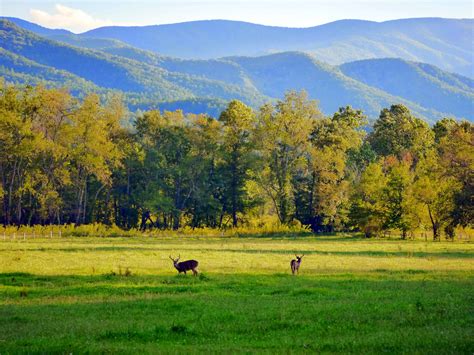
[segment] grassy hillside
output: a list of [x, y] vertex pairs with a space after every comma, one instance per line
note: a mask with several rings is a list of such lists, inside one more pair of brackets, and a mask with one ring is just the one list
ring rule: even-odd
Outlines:
[[[151, 352], [193, 352], [360, 353], [470, 353], [474, 350], [473, 333], [473, 246], [466, 241], [436, 242], [359, 239], [345, 234], [330, 237], [272, 238], [85, 238], [0, 240], [0, 349], [1, 353]], [[198, 259], [201, 277], [178, 275], [168, 258], [169, 254]], [[299, 276], [291, 276], [289, 264], [295, 253], [305, 253]]]
[[406, 61], [399, 59], [375, 59], [346, 63], [339, 67], [343, 73], [352, 78], [371, 86], [400, 97], [408, 97], [413, 101], [424, 107], [432, 107], [438, 111], [451, 113], [457, 116], [472, 119], [474, 114], [474, 80], [459, 75], [446, 72], [428, 64]]

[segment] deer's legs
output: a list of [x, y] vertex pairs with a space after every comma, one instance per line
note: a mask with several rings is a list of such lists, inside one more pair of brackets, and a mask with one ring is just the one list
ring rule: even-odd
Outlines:
[[193, 269], [192, 268], [193, 275], [195, 276], [199, 275], [198, 274], [197, 270]]

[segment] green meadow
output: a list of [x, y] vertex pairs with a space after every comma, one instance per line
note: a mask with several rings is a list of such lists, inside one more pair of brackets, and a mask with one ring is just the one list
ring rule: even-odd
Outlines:
[[[441, 242], [387, 239], [369, 240], [343, 234], [334, 236], [262, 238], [214, 237], [106, 238], [76, 237], [45, 239], [0, 240], [0, 353], [182, 353], [186, 352], [358, 353], [474, 353], [474, 244], [467, 241]], [[200, 276], [178, 275], [168, 255], [198, 260]], [[292, 276], [289, 264], [295, 253], [304, 254], [299, 276]]]

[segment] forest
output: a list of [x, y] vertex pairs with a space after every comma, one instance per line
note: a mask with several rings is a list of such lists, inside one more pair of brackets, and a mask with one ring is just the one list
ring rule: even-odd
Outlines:
[[470, 226], [474, 218], [474, 124], [445, 117], [430, 127], [425, 121], [414, 116], [405, 106], [398, 104], [382, 109], [377, 120], [370, 124], [362, 111], [346, 106], [329, 116], [322, 114], [316, 101], [309, 99], [305, 92], [288, 91], [282, 100], [264, 104], [257, 111], [236, 100], [230, 101], [219, 117], [158, 110], [128, 112], [119, 96], [110, 95], [105, 101], [94, 93], [78, 100], [64, 89], [50, 89], [40, 86], [16, 86], [1, 82], [0, 88], [0, 220], [3, 225], [100, 224], [127, 229], [230, 228], [273, 221], [278, 224], [303, 226], [315, 232], [360, 231], [368, 237], [379, 235], [388, 230], [397, 230], [404, 239], [414, 230], [428, 230], [434, 238], [454, 238], [456, 228]]

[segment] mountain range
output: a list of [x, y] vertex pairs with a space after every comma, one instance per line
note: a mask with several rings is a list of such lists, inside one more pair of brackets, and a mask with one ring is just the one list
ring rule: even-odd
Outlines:
[[[164, 109], [181, 108], [189, 112], [206, 112], [216, 117], [229, 99], [237, 98], [254, 107], [282, 97], [287, 90], [306, 90], [312, 98], [319, 99], [322, 111], [329, 114], [346, 105], [362, 109], [371, 118], [377, 117], [381, 109], [395, 103], [405, 103], [416, 115], [431, 121], [447, 116], [473, 119], [474, 83], [472, 76], [472, 20], [414, 19], [375, 23], [364, 21], [341, 21], [308, 29], [293, 29], [263, 26], [231, 21], [203, 21], [171, 25], [136, 27], [104, 27], [78, 35], [62, 30], [52, 30], [16, 18], [3, 18], [0, 22], [0, 73], [8, 82], [66, 86], [76, 95], [80, 96], [92, 91], [104, 95], [113, 92], [122, 93], [131, 110], [157, 107]], [[380, 51], [362, 54], [360, 42], [350, 42], [355, 36], [373, 43], [377, 37], [387, 48], [398, 40], [399, 51], [386, 52], [379, 47]], [[385, 54], [398, 58], [376, 58]]]
[[[473, 58], [473, 35], [474, 23], [472, 19], [416, 18], [379, 22], [356, 20], [341, 20], [318, 26], [306, 28], [293, 28], [266, 26], [243, 22], [220, 20], [197, 21], [164, 25], [133, 27], [112, 26], [99, 28], [80, 34], [79, 37], [119, 40], [134, 47], [173, 57], [192, 59], [208, 59], [231, 56], [257, 56], [286, 51], [302, 51], [312, 54], [320, 60], [335, 65], [351, 61], [366, 59], [394, 57], [436, 65], [442, 69], [472, 77], [474, 73]], [[20, 19], [8, 18], [13, 22], [24, 28], [42, 35], [58, 37], [73, 33], [63, 30], [52, 30], [43, 28]]]

